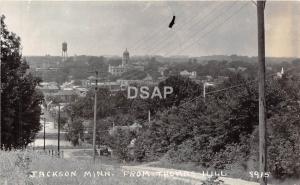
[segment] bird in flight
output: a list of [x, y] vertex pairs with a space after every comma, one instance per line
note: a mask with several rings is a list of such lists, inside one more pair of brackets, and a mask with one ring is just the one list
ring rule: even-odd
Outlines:
[[170, 23], [169, 24], [169, 28], [172, 28], [175, 23], [175, 19], [176, 17], [174, 14], [173, 17]]

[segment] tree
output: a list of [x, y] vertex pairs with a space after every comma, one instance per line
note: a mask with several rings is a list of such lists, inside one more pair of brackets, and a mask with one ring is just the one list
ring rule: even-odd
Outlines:
[[75, 146], [79, 144], [79, 140], [82, 139], [83, 139], [84, 128], [82, 122], [82, 120], [77, 119], [73, 121], [72, 122], [70, 126], [66, 135], [66, 139], [70, 141], [71, 141], [71, 143]]
[[1, 129], [2, 144], [4, 144], [4, 148], [16, 148], [26, 146], [34, 140], [36, 134], [40, 128], [40, 118], [41, 110], [40, 105], [43, 99], [42, 93], [36, 90], [36, 86], [40, 83], [40, 79], [33, 76], [29, 73], [27, 73], [29, 67], [25, 60], [22, 59], [20, 38], [16, 34], [9, 31], [8, 30], [4, 22], [5, 16], [1, 15], [1, 22], [2, 31], [1, 38], [1, 51], [2, 59], [1, 72], [2, 92], [1, 96], [2, 100], [1, 104], [2, 118], [1, 116], [2, 131]]
[[[168, 109], [164, 109], [161, 113], [157, 113], [155, 119], [142, 130], [137, 137], [135, 149], [135, 158], [140, 161], [145, 160], [157, 160], [163, 156], [173, 162], [193, 162], [204, 167], [213, 167], [217, 169], [222, 169], [236, 163], [247, 168], [246, 160], [255, 158], [258, 144], [253, 138], [258, 138], [255, 134], [257, 130], [258, 120], [258, 95], [255, 83], [248, 83], [242, 76], [238, 75], [232, 77], [220, 87], [221, 89], [244, 83], [243, 86], [207, 96], [205, 103], [201, 98], [191, 102], [187, 102], [179, 107], [175, 105]], [[269, 148], [271, 164], [268, 168], [277, 176], [290, 176], [299, 172], [299, 165], [292, 162], [298, 160], [299, 149], [296, 144], [299, 143], [299, 121], [298, 116], [299, 112], [298, 104], [285, 106], [287, 107], [294, 108], [294, 112], [280, 108], [290, 99], [297, 100], [293, 94], [286, 93], [297, 90], [291, 90], [289, 85], [285, 89], [282, 82], [270, 79], [267, 85], [266, 98], [268, 110], [267, 117], [270, 121], [270, 126], [272, 131]], [[287, 123], [291, 129], [284, 129]]]
[[[151, 107], [155, 107], [156, 109], [163, 108], [168, 108], [174, 106], [178, 106], [181, 102], [186, 100], [191, 99], [202, 94], [202, 86], [199, 85], [194, 82], [190, 79], [186, 77], [178, 76], [171, 76], [167, 79], [159, 83], [160, 92], [163, 92], [163, 88], [168, 86], [173, 88], [173, 93], [169, 95], [168, 95], [166, 99], [160, 99], [156, 96], [151, 102]], [[153, 110], [154, 113], [158, 110]]]
[[129, 150], [128, 146], [134, 137], [134, 134], [128, 129], [117, 128], [113, 135], [109, 136], [110, 142], [108, 143], [109, 145], [113, 150], [113, 154], [119, 159], [127, 161], [131, 159]]

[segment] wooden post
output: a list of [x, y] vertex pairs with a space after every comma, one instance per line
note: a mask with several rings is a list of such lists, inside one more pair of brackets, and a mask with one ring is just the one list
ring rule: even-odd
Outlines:
[[95, 162], [96, 154], [96, 129], [97, 113], [97, 92], [98, 76], [98, 71], [96, 71], [96, 76], [95, 87], [95, 91], [94, 106], [94, 118], [93, 133], [93, 162]]
[[2, 56], [1, 48], [2, 44], [1, 41], [2, 31], [1, 16], [0, 14], [0, 151], [2, 148], [2, 116], [1, 118], [2, 114], [1, 116], [2, 110], [2, 103], [1, 99], [2, 95], [2, 83], [1, 72]]
[[58, 154], [59, 156], [60, 146], [60, 103], [58, 103]]
[[265, 41], [264, 20], [264, 14], [265, 0], [258, 0], [257, 3], [257, 14], [258, 36], [258, 62], [259, 72], [258, 76], [259, 92], [259, 160], [260, 172], [262, 177], [260, 180], [260, 185], [266, 185], [267, 183], [267, 179], [265, 175], [267, 168], [267, 164], [266, 135], [266, 114], [265, 116], [266, 111], [265, 90]]
[[205, 103], [206, 90], [206, 82], [204, 82], [203, 85], [203, 97]]
[[45, 152], [45, 128], [46, 122], [46, 118], [44, 116], [44, 132], [43, 136], [44, 144], [43, 149]]

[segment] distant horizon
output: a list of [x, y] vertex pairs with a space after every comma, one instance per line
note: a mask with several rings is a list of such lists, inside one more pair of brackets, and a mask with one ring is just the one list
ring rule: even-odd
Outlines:
[[[48, 54], [55, 56], [60, 56], [62, 42], [67, 42], [69, 55], [83, 55], [100, 56], [99, 53], [120, 56], [126, 48], [134, 55], [159, 55], [164, 56], [181, 55], [194, 57], [203, 56], [209, 56], [214, 54], [229, 55], [236, 52], [243, 56], [257, 56], [257, 29], [256, 6], [250, 1], [201, 1], [193, 2], [177, 1], [141, 2], [137, 1], [123, 2], [107, 1], [103, 2], [97, 1], [90, 2], [82, 1], [9, 1], [1, 0], [0, 14], [6, 15], [5, 22], [9, 30], [20, 36], [24, 56], [42, 56]], [[266, 55], [272, 57], [283, 57], [300, 58], [300, 24], [299, 20], [300, 14], [300, 1], [267, 1], [265, 12]], [[168, 25], [173, 15], [177, 15], [175, 24], [171, 30]]]
[[[195, 56], [181, 55], [168, 56], [156, 55], [130, 55], [130, 57], [158, 57], [169, 58], [180, 57], [197, 58], [206, 57], [221, 56], [225, 56], [229, 57], [235, 55], [238, 57], [244, 57], [253, 58], [257, 58], [257, 56], [252, 56], [233, 54], [228, 54], [230, 55], [222, 54], [214, 54], [210, 55]], [[80, 55], [72, 55], [67, 57], [67, 58], [74, 57], [82, 56], [93, 57], [115, 57], [122, 58], [122, 55], [112, 55], [108, 54], [100, 55], [89, 55], [84, 54]], [[48, 57], [46, 56], [53, 57], [63, 57], [60, 55], [21, 55], [24, 57]], [[265, 56], [265, 58], [281, 58], [300, 59], [300, 57], [288, 57], [282, 56], [284, 57], [278, 56]]]

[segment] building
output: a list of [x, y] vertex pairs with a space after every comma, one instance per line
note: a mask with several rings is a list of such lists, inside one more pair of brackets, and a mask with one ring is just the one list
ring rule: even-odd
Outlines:
[[284, 71], [283, 66], [280, 72], [277, 72], [276, 76], [279, 78], [282, 78], [283, 74], [284, 76]]
[[75, 92], [78, 96], [79, 97], [85, 97], [87, 95], [88, 89], [86, 88], [81, 87], [78, 87], [74, 88]]
[[159, 66], [158, 71], [162, 77], [163, 76], [164, 76], [165, 69], [166, 70], [169, 68], [165, 67], [160, 67]]
[[73, 88], [74, 84], [74, 80], [70, 80], [72, 81], [65, 82], [61, 85], [61, 89], [69, 88]]
[[130, 55], [127, 49], [126, 47], [126, 49], [123, 53], [122, 64], [117, 66], [115, 66], [109, 65], [109, 67], [108, 72], [115, 76], [119, 76], [128, 71], [133, 70], [144, 71], [144, 66], [136, 63], [134, 64], [130, 62]]
[[144, 79], [140, 80], [132, 80], [122, 79], [118, 79], [117, 82], [119, 82], [121, 85], [122, 89], [126, 88], [131, 85], [144, 86], [157, 86], [158, 84], [158, 82], [153, 81], [152, 77], [149, 75], [147, 75]]
[[37, 89], [41, 90], [44, 93], [55, 93], [59, 91], [59, 87], [57, 83], [55, 82], [41, 82], [39, 87], [38, 85], [37, 88]]
[[53, 92], [52, 97], [56, 98], [62, 102], [65, 103], [74, 102], [78, 96], [74, 90], [72, 89], [63, 89], [65, 90], [61, 90], [56, 93], [54, 93]]
[[192, 79], [195, 79], [197, 75], [196, 71], [189, 72], [186, 70], [182, 71], [180, 73], [181, 76], [188, 77]]
[[109, 129], [109, 134], [113, 136], [114, 135], [117, 133], [118, 129], [125, 132], [128, 131], [138, 132], [140, 128], [141, 130], [142, 126], [142, 125], [138, 123], [134, 122], [134, 123], [128, 126], [115, 126], [113, 123], [113, 127]]
[[130, 69], [130, 57], [129, 53], [126, 47], [126, 49], [123, 53], [122, 64], [118, 66], [113, 66], [109, 65], [109, 70], [107, 71], [113, 75], [118, 76], [119, 76], [126, 72]]

